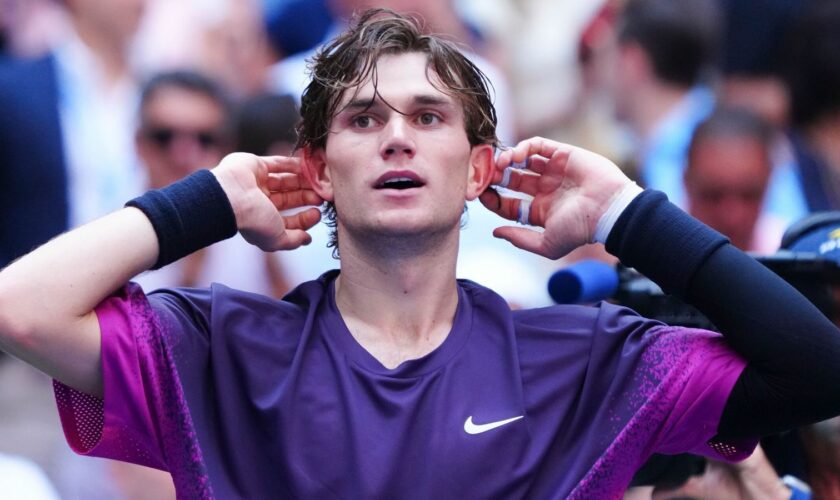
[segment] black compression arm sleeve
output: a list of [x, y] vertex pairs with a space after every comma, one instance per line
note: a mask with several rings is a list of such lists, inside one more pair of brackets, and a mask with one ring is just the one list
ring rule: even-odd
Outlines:
[[607, 241], [607, 249], [629, 266], [634, 267], [658, 283], [668, 292], [682, 297], [701, 311], [720, 329], [731, 346], [748, 360], [748, 365], [736, 383], [727, 401], [718, 429], [718, 438], [757, 437], [840, 414], [840, 332], [800, 293], [762, 265], [734, 247], [718, 234], [699, 223], [668, 202], [663, 194], [647, 190], [637, 197], [619, 218]]

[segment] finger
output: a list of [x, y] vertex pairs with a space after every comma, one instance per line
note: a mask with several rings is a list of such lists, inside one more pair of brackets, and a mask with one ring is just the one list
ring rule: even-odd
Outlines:
[[500, 200], [500, 196], [496, 190], [492, 188], [489, 188], [479, 195], [479, 200], [486, 208], [495, 213], [499, 213], [497, 211], [501, 202]]
[[537, 231], [520, 227], [508, 226], [502, 226], [493, 231], [494, 237], [506, 240], [518, 248], [540, 255], [546, 255], [543, 251], [543, 234]]
[[283, 216], [284, 226], [288, 229], [293, 229], [308, 230], [317, 224], [321, 218], [321, 211], [315, 207], [292, 214]]
[[538, 225], [531, 209], [531, 200], [527, 200], [499, 195], [495, 190], [488, 190], [481, 194], [479, 199], [485, 207], [504, 218], [524, 224]]
[[523, 141], [518, 144], [511, 150], [510, 161], [514, 163], [524, 162], [527, 158], [532, 157], [528, 166], [530, 170], [537, 172], [546, 164], [541, 163], [534, 164], [534, 160], [533, 156], [537, 155], [547, 160], [551, 159], [566, 158], [574, 151], [575, 147], [571, 145], [539, 137], [535, 137]]
[[313, 191], [309, 190], [299, 190], [295, 191], [270, 193], [269, 198], [278, 210], [284, 210], [308, 206], [318, 206], [325, 201]]
[[277, 246], [277, 250], [290, 250], [310, 244], [312, 240], [312, 238], [310, 234], [303, 230], [295, 229], [287, 229], [283, 234]]
[[269, 173], [280, 173], [284, 172], [291, 173], [299, 173], [301, 170], [301, 162], [300, 158], [283, 156], [266, 156], [264, 157], [260, 157], [261, 161], [266, 165]]
[[283, 192], [304, 189], [311, 189], [311, 186], [308, 180], [303, 176], [299, 174], [285, 173], [272, 173], [268, 175], [267, 186], [268, 190], [274, 192]]
[[516, 169], [508, 167], [494, 185], [506, 188], [510, 190], [532, 195], [536, 195], [538, 184], [540, 179], [540, 175], [526, 170]]

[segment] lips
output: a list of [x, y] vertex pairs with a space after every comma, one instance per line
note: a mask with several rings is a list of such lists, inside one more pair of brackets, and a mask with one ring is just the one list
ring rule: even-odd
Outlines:
[[374, 189], [385, 189], [404, 190], [422, 187], [425, 183], [416, 173], [409, 171], [392, 171], [384, 174], [378, 178], [374, 184]]

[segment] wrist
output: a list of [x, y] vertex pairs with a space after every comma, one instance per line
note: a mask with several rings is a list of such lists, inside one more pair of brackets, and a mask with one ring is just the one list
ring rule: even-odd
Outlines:
[[619, 217], [630, 204], [643, 190], [634, 182], [628, 182], [613, 196], [607, 209], [597, 222], [594, 234], [594, 241], [600, 243], [604, 244]]
[[206, 170], [200, 170], [181, 180], [163, 188], [151, 191], [126, 203], [126, 207], [133, 207], [142, 211], [150, 221], [157, 237], [159, 250], [157, 260], [151, 269], [157, 269], [211, 244], [233, 236], [237, 231], [236, 217], [227, 195], [215, 176]]
[[243, 201], [246, 190], [233, 172], [228, 169], [218, 167], [208, 170], [215, 178], [219, 186], [227, 199], [233, 213], [237, 227], [240, 227], [240, 221], [244, 220], [243, 208], [245, 204]]

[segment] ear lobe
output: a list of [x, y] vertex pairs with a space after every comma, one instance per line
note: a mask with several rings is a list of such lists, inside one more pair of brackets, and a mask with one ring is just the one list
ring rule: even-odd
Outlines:
[[495, 160], [492, 146], [488, 144], [482, 144], [473, 147], [471, 151], [466, 197], [469, 202], [475, 199], [488, 188], [492, 180], [495, 167]]
[[326, 201], [333, 201], [333, 191], [331, 181], [326, 163], [325, 152], [322, 148], [317, 149], [303, 148], [302, 153], [302, 174], [312, 187], [313, 191]]

